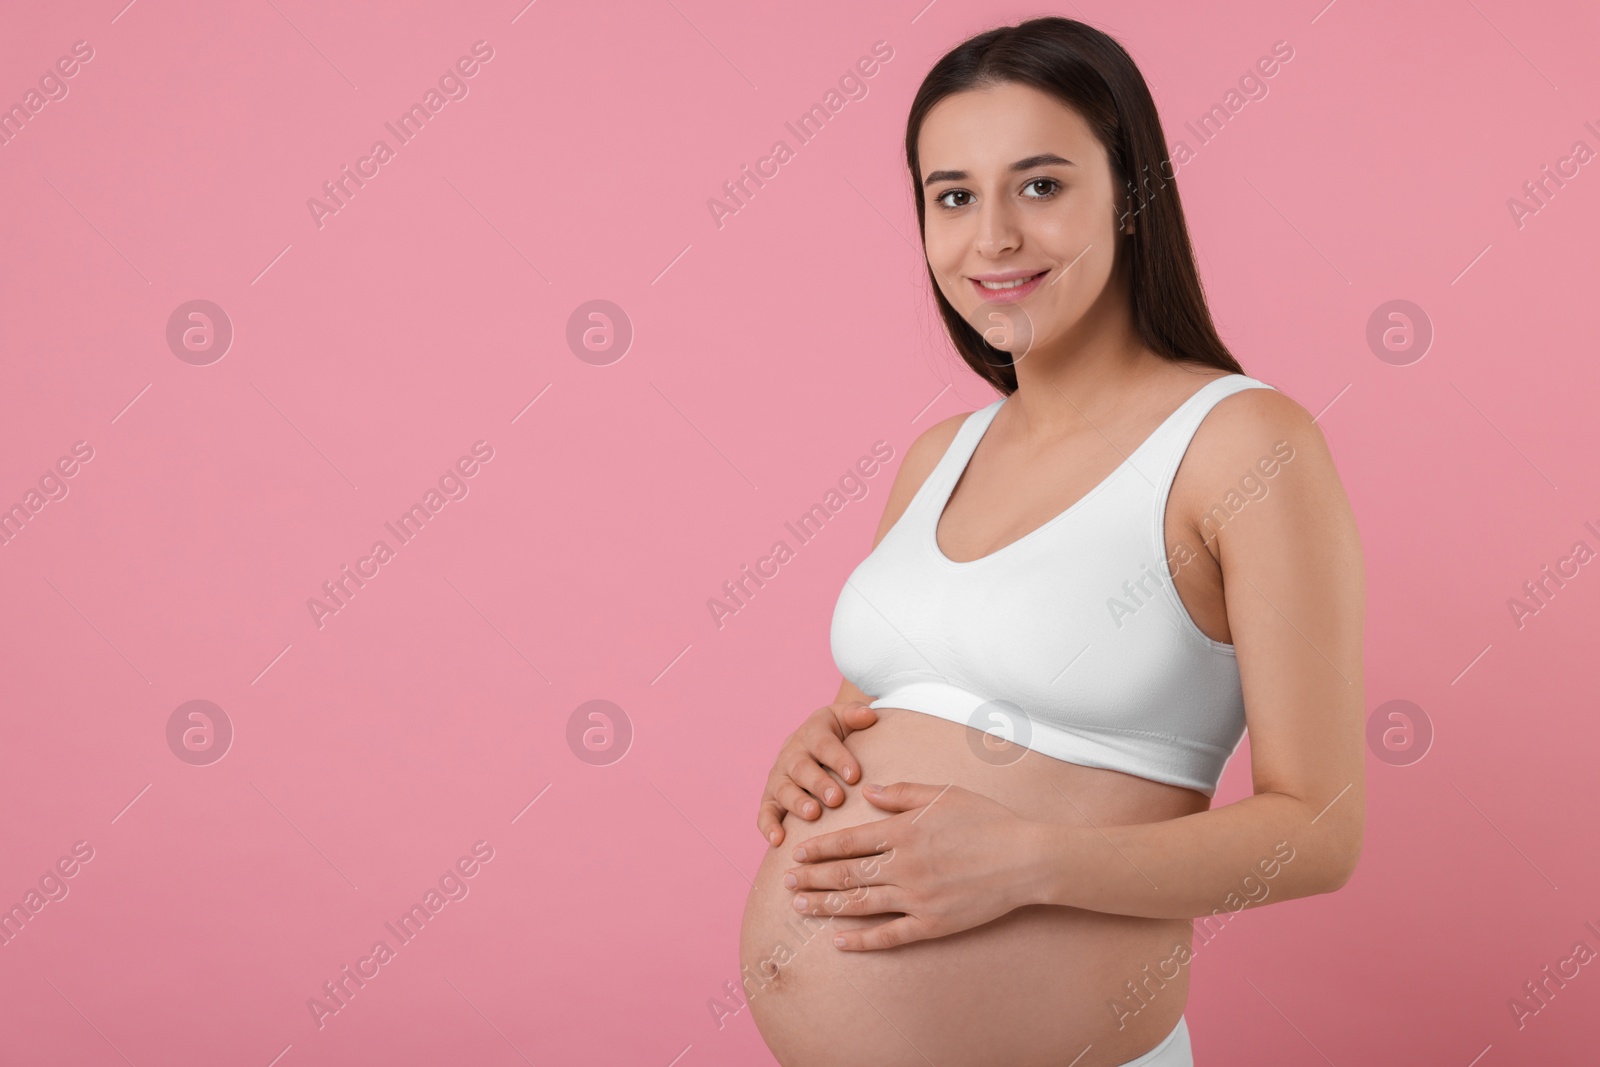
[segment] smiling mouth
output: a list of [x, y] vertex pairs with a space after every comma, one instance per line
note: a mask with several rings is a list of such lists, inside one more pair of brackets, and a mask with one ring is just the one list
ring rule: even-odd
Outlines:
[[1027, 286], [1041, 277], [1049, 271], [1042, 271], [1037, 274], [1028, 277], [1010, 280], [1005, 282], [992, 282], [978, 281], [977, 284], [986, 291], [995, 292], [1007, 292]]
[[975, 279], [968, 279], [974, 287], [973, 291], [984, 304], [1011, 303], [1022, 301], [1045, 284], [1045, 279], [1051, 272], [1047, 269], [1029, 277], [1009, 280], [1005, 282], [986, 282]]

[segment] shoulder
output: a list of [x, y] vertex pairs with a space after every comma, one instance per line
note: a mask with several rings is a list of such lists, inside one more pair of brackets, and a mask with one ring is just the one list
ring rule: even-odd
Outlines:
[[962, 427], [969, 418], [976, 417], [985, 408], [981, 407], [972, 411], [959, 413], [940, 420], [920, 432], [908, 448], [902, 471], [909, 471], [919, 486], [948, 451]]
[[[1253, 387], [1238, 390], [1218, 400], [1200, 422], [1182, 462], [1172, 492], [1174, 505], [1195, 530], [1212, 531], [1215, 539], [1210, 542], [1214, 556], [1228, 539], [1221, 527], [1223, 521], [1245, 510], [1245, 505], [1275, 494], [1280, 500], [1272, 512], [1295, 512], [1300, 520], [1289, 524], [1298, 528], [1307, 518], [1316, 518], [1353, 531], [1349, 505], [1327, 442], [1312, 414], [1304, 406], [1278, 389]], [[1231, 523], [1236, 540], [1245, 527]]]
[[1313, 439], [1322, 440], [1322, 435], [1310, 412], [1293, 398], [1273, 387], [1250, 387], [1239, 389], [1217, 401], [1201, 422], [1191, 444], [1191, 451], [1202, 455], [1233, 456], [1266, 438], [1282, 439], [1309, 446]]
[[917, 493], [947, 453], [966, 420], [984, 409], [980, 408], [947, 417], [922, 430], [909, 446], [894, 478], [874, 542], [874, 546], [902, 516]]
[[1230, 484], [1237, 485], [1241, 475], [1258, 467], [1258, 460], [1272, 456], [1275, 445], [1280, 457], [1289, 451], [1327, 449], [1311, 413], [1291, 397], [1261, 379], [1222, 372], [1210, 374], [1199, 388], [1186, 387], [1191, 398], [1225, 380], [1243, 378], [1232, 391], [1210, 400], [1198, 415], [1198, 421], [1182, 453], [1171, 495], [1174, 506], [1186, 494], [1197, 492], [1210, 496]]

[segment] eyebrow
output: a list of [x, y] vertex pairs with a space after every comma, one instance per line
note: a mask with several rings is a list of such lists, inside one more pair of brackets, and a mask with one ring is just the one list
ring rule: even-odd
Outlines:
[[[1038, 167], [1058, 165], [1073, 166], [1071, 161], [1052, 153], [1041, 153], [1016, 161], [1008, 169], [1013, 172], [1024, 171]], [[939, 170], [927, 175], [923, 183], [924, 187], [943, 181], [954, 181], [967, 180], [971, 177], [968, 172], [960, 170]]]

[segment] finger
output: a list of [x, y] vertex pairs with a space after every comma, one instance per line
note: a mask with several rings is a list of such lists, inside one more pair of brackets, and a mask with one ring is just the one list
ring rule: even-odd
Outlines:
[[846, 951], [860, 951], [884, 949], [928, 938], [933, 934], [922, 920], [910, 914], [878, 925], [835, 933], [833, 940], [834, 947]]
[[794, 853], [792, 857], [797, 863], [813, 863], [826, 860], [843, 859], [874, 855], [890, 848], [882, 827], [874, 828], [874, 823], [863, 826], [852, 827], [816, 836], [803, 843]]
[[782, 842], [784, 836], [781, 822], [784, 811], [782, 807], [774, 798], [764, 797], [758, 811], [757, 825], [763, 837], [767, 839], [770, 846], [776, 846]]
[[836, 734], [819, 731], [809, 747], [813, 756], [819, 763], [836, 771], [846, 783], [855, 783], [858, 779], [859, 769], [850, 751]]
[[812, 796], [795, 784], [793, 780], [785, 777], [777, 787], [774, 793], [776, 799], [789, 811], [809, 820], [814, 820], [820, 817], [822, 808]]
[[839, 891], [798, 895], [794, 898], [796, 912], [812, 916], [902, 914], [907, 906], [897, 885], [861, 887], [851, 892]]
[[818, 800], [833, 808], [844, 802], [844, 791], [820, 764], [808, 752], [800, 755], [789, 772], [789, 778]]
[[892, 859], [892, 855], [884, 854], [844, 861], [835, 861], [823, 863], [805, 863], [786, 871], [783, 882], [786, 887], [795, 891], [856, 891], [863, 887], [886, 882], [882, 872], [884, 866]]
[[878, 716], [876, 710], [866, 705], [851, 705], [835, 716], [846, 731], [864, 729], [876, 723]]
[[892, 811], [906, 811], [914, 808], [930, 806], [953, 787], [947, 784], [943, 786], [908, 782], [898, 782], [887, 785], [879, 786], [869, 783], [863, 787], [863, 795], [875, 806]]

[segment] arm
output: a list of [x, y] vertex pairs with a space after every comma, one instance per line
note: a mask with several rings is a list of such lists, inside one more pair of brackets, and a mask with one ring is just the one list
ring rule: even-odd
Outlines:
[[[877, 712], [865, 706], [875, 699], [844, 678], [834, 703], [813, 712], [782, 744], [758, 806], [757, 827], [773, 847], [785, 839], [782, 821], [790, 812], [810, 821], [820, 818], [824, 808], [842, 805], [846, 797], [838, 782], [859, 783], [861, 771], [842, 741], [853, 731], [869, 728], [877, 721]], [[965, 414], [950, 417], [924, 431], [911, 445], [894, 478], [873, 540], [874, 550], [902, 515], [935, 466], [964, 420]]]
[[[873, 551], [903, 515], [910, 503], [939, 462], [969, 413], [962, 413], [942, 420], [921, 433], [912, 443], [893, 480], [872, 543]], [[869, 695], [844, 678], [835, 703], [854, 702], [869, 703], [876, 698]]]
[[1290, 441], [1294, 457], [1268, 482], [1268, 495], [1252, 501], [1212, 534], [1209, 548], [1223, 569], [1225, 602], [1246, 700], [1254, 795], [1223, 807], [1157, 823], [1094, 827], [1030, 824], [1020, 843], [1030, 857], [1028, 901], [1155, 918], [1193, 917], [1337, 890], [1351, 878], [1361, 850], [1364, 826], [1363, 635], [1365, 596], [1360, 544], [1352, 512], [1321, 432], [1301, 406], [1274, 391], [1252, 390], [1225, 400], [1259, 430], [1234, 435], [1234, 444], [1217, 432], [1198, 449], [1210, 423], [1203, 423], [1190, 452], [1202, 465], [1197, 485], [1216, 486], [1217, 499], [1257, 462], [1261, 441]]
[[[1251, 749], [1254, 795], [1226, 807], [1161, 822], [1115, 826], [1065, 826], [1029, 820], [982, 794], [956, 786], [901, 782], [863, 794], [891, 817], [811, 838], [793, 851], [796, 905], [804, 914], [900, 915], [899, 919], [837, 932], [834, 943], [845, 950], [876, 950], [971, 929], [1027, 904], [1061, 905], [1131, 916], [1188, 918], [1334, 890], [1349, 880], [1360, 852], [1364, 823], [1362, 632], [1365, 600], [1360, 548], [1353, 517], [1324, 440], [1306, 410], [1275, 391], [1251, 390], [1226, 399], [1249, 428], [1236, 434], [1204, 421], [1185, 459], [1206, 497], [1195, 518], [1242, 485], [1251, 497], [1247, 505], [1228, 502], [1229, 517], [1206, 544], [1222, 570], [1226, 613], [1239, 664]], [[1261, 494], [1261, 478], [1245, 485], [1263, 449], [1284, 440], [1296, 450]]]

